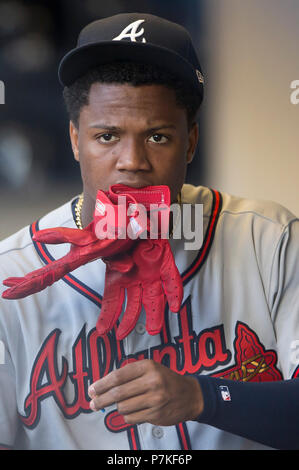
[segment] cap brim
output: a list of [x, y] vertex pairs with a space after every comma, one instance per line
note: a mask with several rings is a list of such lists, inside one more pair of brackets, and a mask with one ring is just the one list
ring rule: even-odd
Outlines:
[[63, 86], [69, 86], [78, 78], [83, 75], [90, 69], [105, 63], [116, 61], [136, 61], [153, 64], [165, 68], [179, 78], [190, 83], [197, 90], [199, 94], [202, 94], [202, 85], [199, 81], [194, 67], [181, 56], [166, 48], [147, 43], [124, 41], [104, 41], [100, 43], [90, 43], [72, 50], [64, 56], [60, 63], [58, 72], [59, 80]]

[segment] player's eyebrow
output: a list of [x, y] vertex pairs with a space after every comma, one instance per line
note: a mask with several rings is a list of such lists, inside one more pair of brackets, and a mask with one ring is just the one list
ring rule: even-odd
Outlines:
[[101, 129], [108, 130], [121, 130], [121, 128], [116, 126], [104, 124], [98, 123], [97, 123], [90, 125], [89, 128]]
[[173, 124], [163, 124], [158, 126], [157, 126], [149, 128], [150, 129], [146, 129], [150, 132], [153, 132], [165, 129], [174, 129], [174, 130], [178, 128]]
[[[90, 125], [89, 128], [93, 129], [99, 129], [115, 131], [120, 131], [122, 130], [120, 127], [112, 125], [108, 125], [103, 123], [97, 123]], [[167, 129], [176, 129], [177, 127], [173, 124], [162, 124], [160, 125], [159, 125], [152, 127], [146, 129], [147, 132], [156, 132], [160, 130]]]

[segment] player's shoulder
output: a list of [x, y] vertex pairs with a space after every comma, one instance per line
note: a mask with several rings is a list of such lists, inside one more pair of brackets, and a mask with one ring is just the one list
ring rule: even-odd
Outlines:
[[199, 203], [203, 204], [204, 208], [204, 215], [210, 216], [215, 201], [215, 197], [219, 197], [219, 217], [238, 220], [243, 219], [257, 220], [262, 223], [269, 224], [273, 224], [282, 229], [297, 219], [298, 222], [298, 217], [285, 207], [277, 202], [264, 199], [247, 198], [238, 196], [222, 191], [215, 190], [204, 186], [197, 186], [184, 184], [182, 191], [184, 202], [188, 202], [192, 204]]
[[[35, 264], [39, 258], [36, 253], [32, 239], [32, 224], [24, 227], [0, 242], [0, 277], [8, 275], [13, 268], [14, 271], [17, 267], [21, 270], [25, 268], [27, 272], [35, 268]], [[37, 227], [40, 229], [62, 226], [68, 226], [75, 227], [72, 211], [72, 203], [75, 198], [65, 203], [41, 217], [37, 222]]]
[[222, 213], [225, 214], [225, 213], [237, 216], [245, 216], [247, 215], [252, 218], [262, 219], [266, 222], [275, 224], [281, 227], [285, 227], [293, 221], [297, 219], [296, 215], [291, 212], [290, 210], [281, 204], [275, 201], [264, 199], [257, 199], [240, 197], [223, 192], [221, 193], [223, 202], [222, 207]]

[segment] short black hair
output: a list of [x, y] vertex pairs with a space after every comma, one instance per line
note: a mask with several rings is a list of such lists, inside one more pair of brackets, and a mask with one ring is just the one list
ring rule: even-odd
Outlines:
[[74, 83], [69, 86], [64, 88], [63, 95], [69, 118], [78, 129], [80, 112], [83, 106], [88, 105], [89, 101], [89, 92], [92, 84], [97, 82], [104, 83], [130, 84], [134, 86], [157, 84], [162, 85], [174, 90], [178, 106], [185, 108], [189, 127], [195, 122], [197, 113], [202, 100], [202, 98], [188, 83], [184, 82], [166, 70], [151, 64], [132, 62], [111, 62], [90, 70], [83, 76], [77, 79]]

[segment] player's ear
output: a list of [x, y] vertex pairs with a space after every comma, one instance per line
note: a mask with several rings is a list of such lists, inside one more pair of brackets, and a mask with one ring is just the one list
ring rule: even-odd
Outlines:
[[72, 148], [75, 160], [78, 161], [79, 161], [79, 156], [78, 137], [78, 130], [74, 123], [71, 120], [69, 126], [69, 131]]
[[187, 154], [187, 164], [191, 163], [193, 159], [195, 153], [198, 140], [199, 136], [199, 127], [198, 125], [195, 121], [191, 126], [189, 130], [189, 135], [188, 140], [189, 142]]

